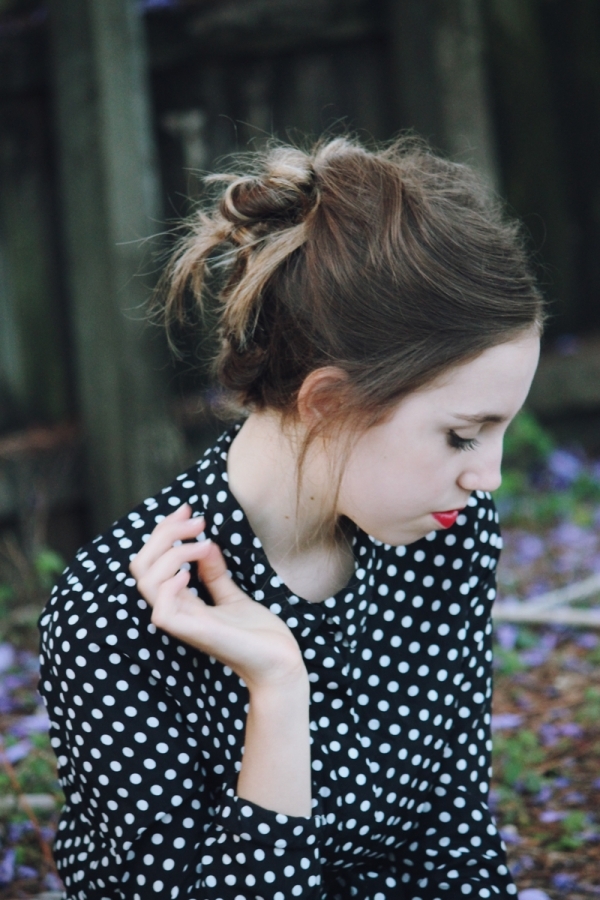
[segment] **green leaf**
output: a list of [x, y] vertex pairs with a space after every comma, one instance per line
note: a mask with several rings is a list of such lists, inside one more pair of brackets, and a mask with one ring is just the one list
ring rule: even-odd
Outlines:
[[49, 590], [53, 587], [57, 576], [61, 574], [65, 567], [64, 561], [60, 555], [51, 549], [47, 548], [40, 551], [37, 555], [34, 561], [34, 566], [41, 585], [44, 589]]

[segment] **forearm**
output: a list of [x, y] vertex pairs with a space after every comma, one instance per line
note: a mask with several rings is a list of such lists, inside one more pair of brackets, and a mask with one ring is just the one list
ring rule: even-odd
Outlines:
[[288, 687], [267, 688], [251, 692], [249, 710], [246, 723], [245, 746], [237, 788], [238, 796], [270, 810], [292, 816], [309, 816], [311, 812], [311, 784], [309, 722], [309, 685], [307, 677], [305, 672]]

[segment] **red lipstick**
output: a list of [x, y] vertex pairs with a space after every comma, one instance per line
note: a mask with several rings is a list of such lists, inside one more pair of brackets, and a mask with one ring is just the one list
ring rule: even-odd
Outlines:
[[458, 517], [460, 510], [449, 510], [451, 511], [438, 512], [432, 513], [433, 518], [444, 528], [449, 528], [454, 525]]

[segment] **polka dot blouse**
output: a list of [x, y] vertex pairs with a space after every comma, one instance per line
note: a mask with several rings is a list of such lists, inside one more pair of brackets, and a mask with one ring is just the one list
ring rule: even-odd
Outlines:
[[[495, 511], [489, 494], [476, 493], [454, 526], [406, 546], [387, 546], [359, 531], [354, 541], [355, 571], [348, 585], [326, 601], [314, 605], [292, 594], [273, 571], [244, 514], [228, 489], [226, 466], [232, 429], [191, 469], [83, 548], [63, 575], [41, 616], [41, 688], [51, 719], [51, 737], [66, 798], [54, 850], [69, 900], [147, 900], [152, 897], [204, 900], [431, 900], [438, 898], [514, 896], [517, 892], [507, 869], [503, 847], [487, 805], [490, 760], [491, 638], [490, 608], [495, 594], [494, 572], [501, 544]], [[158, 521], [185, 502], [207, 521], [207, 532], [222, 548], [234, 580], [249, 595], [286, 621], [302, 649], [311, 685], [313, 813], [309, 818], [280, 815], [235, 796], [249, 698], [244, 684], [227, 666], [156, 629], [127, 567]]]

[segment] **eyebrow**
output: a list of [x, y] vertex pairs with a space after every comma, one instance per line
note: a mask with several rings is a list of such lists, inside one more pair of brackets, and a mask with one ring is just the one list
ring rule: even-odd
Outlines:
[[484, 413], [473, 415], [459, 414], [453, 414], [454, 417], [470, 424], [485, 424], [489, 423], [500, 424], [506, 421], [508, 417], [497, 414]]

